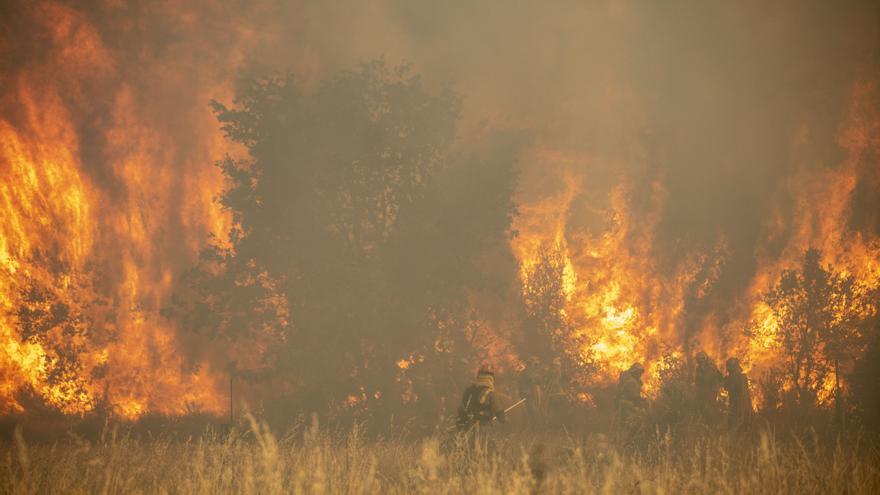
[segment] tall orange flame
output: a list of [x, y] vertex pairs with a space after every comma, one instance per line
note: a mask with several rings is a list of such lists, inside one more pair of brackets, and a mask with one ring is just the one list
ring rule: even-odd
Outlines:
[[[556, 245], [565, 258], [565, 316], [571, 327], [570, 342], [588, 342], [575, 350], [584, 364], [592, 364], [598, 371], [595, 380], [609, 382], [634, 362], [642, 362], [648, 370], [648, 389], [655, 388], [662, 356], [683, 357], [699, 346], [717, 359], [736, 355], [759, 376], [784, 358], [775, 342], [777, 321], [759, 296], [776, 283], [783, 269], [795, 267], [809, 248], [821, 249], [824, 263], [843, 273], [853, 274], [864, 287], [876, 287], [880, 281], [880, 240], [869, 232], [852, 228], [854, 192], [859, 186], [878, 191], [876, 172], [870, 172], [880, 156], [880, 116], [876, 83], [857, 83], [852, 89], [849, 109], [837, 140], [847, 157], [839, 166], [794, 169], [782, 207], [794, 212], [787, 217], [780, 211], [768, 217], [765, 239], [772, 243], [781, 235], [787, 240], [784, 249], [775, 255], [759, 246], [759, 265], [752, 282], [739, 297], [737, 317], [718, 328], [716, 310], [702, 317], [696, 328], [686, 329], [685, 300], [704, 297], [723, 269], [727, 247], [723, 236], [712, 249], [687, 251], [673, 270], [659, 268], [654, 236], [663, 211], [665, 193], [661, 179], [651, 185], [651, 213], [636, 215], [631, 211], [632, 196], [626, 176], [603, 197], [594, 195], [587, 202], [583, 186], [591, 178], [581, 173], [594, 158], [547, 149], [534, 149], [523, 158], [528, 170], [540, 170], [544, 177], [539, 186], [527, 179], [515, 228], [519, 234], [511, 245], [523, 268], [523, 281], [541, 254], [540, 245]], [[794, 160], [804, 159], [802, 149], [811, 140], [806, 125], [794, 136]], [[582, 218], [596, 215], [597, 207], [602, 221], [585, 227]], [[752, 323], [758, 330], [748, 339], [742, 331]]]
[[[0, 333], [0, 413], [19, 412], [42, 405], [73, 415], [104, 408], [129, 419], [151, 412], [175, 414], [195, 409], [222, 414], [227, 407], [225, 362], [207, 350], [210, 345], [182, 332], [177, 321], [162, 315], [177, 281], [214, 236], [230, 231], [231, 220], [214, 199], [223, 189], [223, 178], [212, 162], [228, 151], [208, 104], [208, 98], [230, 100], [232, 76], [259, 34], [240, 21], [225, 36], [198, 36], [203, 14], [224, 8], [214, 2], [185, 4], [147, 3], [148, 16], [110, 0], [97, 3], [98, 15], [54, 1], [21, 2], [17, 19], [28, 27], [25, 41], [0, 31], [0, 54], [23, 52], [0, 66], [4, 94], [0, 94]], [[699, 346], [716, 359], [738, 355], [754, 375], [779, 364], [778, 322], [760, 297], [811, 248], [821, 249], [824, 263], [870, 287], [880, 285], [880, 241], [876, 215], [859, 229], [855, 212], [861, 191], [880, 192], [880, 87], [870, 81], [854, 84], [837, 140], [846, 157], [839, 163], [813, 164], [810, 151], [815, 131], [806, 121], [792, 139], [788, 180], [773, 211], [768, 212], [762, 242], [752, 248], [758, 266], [750, 283], [730, 299], [734, 310], [721, 317], [717, 307], [690, 314], [688, 305], [705, 299], [719, 279], [731, 247], [721, 235], [711, 245], [688, 247], [665, 259], [658, 241], [668, 191], [663, 175], [627, 176], [628, 167], [612, 158], [538, 144], [522, 156], [524, 177], [511, 247], [520, 264], [523, 282], [548, 245], [562, 256], [566, 352], [596, 371], [594, 381], [608, 383], [635, 361], [647, 367], [649, 389], [656, 390], [663, 356], [686, 358]], [[159, 16], [172, 35], [148, 47], [144, 17]], [[512, 363], [510, 338], [498, 330], [484, 347]], [[599, 99], [616, 109], [616, 99], [635, 105], [635, 96], [616, 87]], [[298, 63], [303, 67], [333, 66], [308, 50]], [[396, 363], [401, 373], [418, 364], [413, 354]], [[371, 390], [352, 397], [355, 402], [382, 395]], [[621, 170], [617, 175], [591, 176], [591, 170]], [[497, 320], [474, 323], [494, 329], [505, 325]], [[747, 338], [742, 330], [750, 324], [759, 330]]]
[[[22, 392], [66, 413], [82, 413], [101, 406], [128, 418], [151, 412], [182, 413], [188, 408], [221, 413], [225, 408], [221, 376], [204, 355], [194, 362], [184, 359], [175, 324], [159, 315], [179, 272], [193, 262], [211, 234], [228, 231], [229, 220], [213, 199], [222, 188], [222, 179], [211, 163], [221, 153], [219, 132], [205, 100], [189, 102], [194, 108], [167, 109], [186, 112], [186, 123], [196, 128], [185, 138], [150, 121], [151, 108], [137, 82], [129, 82], [128, 53], [111, 48], [87, 14], [53, 2], [41, 2], [27, 6], [21, 15], [48, 44], [45, 53], [37, 52], [13, 71], [2, 102], [0, 122], [0, 266], [0, 412], [23, 411]], [[162, 73], [162, 59], [150, 68], [150, 92], [170, 94], [180, 82]], [[82, 122], [83, 113], [97, 122]], [[180, 141], [193, 136], [194, 143]]]

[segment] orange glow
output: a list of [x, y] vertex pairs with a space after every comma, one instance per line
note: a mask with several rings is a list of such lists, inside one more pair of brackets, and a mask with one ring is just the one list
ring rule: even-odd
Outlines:
[[[780, 364], [781, 358], [775, 340], [779, 326], [770, 310], [758, 297], [775, 283], [783, 270], [797, 267], [806, 249], [819, 249], [823, 256], [821, 263], [841, 275], [852, 275], [861, 289], [880, 286], [880, 239], [852, 231], [847, 223], [853, 209], [853, 195], [858, 185], [870, 180], [871, 167], [875, 167], [880, 153], [880, 93], [875, 82], [857, 82], [851, 89], [848, 109], [839, 130], [837, 142], [845, 152], [845, 159], [835, 168], [807, 168], [809, 147], [813, 138], [809, 126], [803, 125], [794, 137], [792, 144], [792, 160], [800, 169], [793, 177], [786, 192], [795, 204], [796, 215], [786, 219], [781, 212], [774, 212], [772, 223], [768, 223], [768, 240], [786, 229], [790, 234], [780, 257], [765, 257], [749, 292], [752, 309], [750, 320], [757, 331], [742, 349], [756, 375]], [[829, 402], [833, 396], [835, 385], [833, 374], [828, 374], [819, 388], [818, 400], [820, 404]]]
[[535, 170], [553, 170], [560, 186], [556, 193], [522, 205], [514, 227], [520, 233], [511, 243], [525, 274], [536, 262], [542, 245], [559, 245], [565, 261], [562, 283], [566, 298], [564, 313], [572, 328], [572, 341], [585, 342], [584, 347], [569, 349], [569, 353], [598, 368], [600, 381], [609, 382], [635, 362], [642, 361], [648, 370], [648, 388], [654, 387], [652, 363], [659, 358], [663, 349], [676, 344], [676, 319], [683, 305], [684, 287], [692, 278], [693, 266], [682, 266], [674, 283], [665, 283], [658, 273], [651, 254], [652, 233], [663, 207], [664, 191], [660, 183], [653, 184], [653, 215], [636, 221], [628, 210], [630, 189], [624, 180], [605, 197], [606, 206], [597, 212], [586, 212], [600, 215], [602, 220], [599, 229], [572, 228], [570, 220], [585, 214], [573, 207], [582, 191], [582, 182], [590, 178], [576, 178], [572, 170], [588, 162], [589, 158], [536, 148], [524, 158]]
[[[722, 237], [711, 250], [693, 249], [673, 271], [661, 272], [656, 264], [652, 239], [666, 199], [661, 180], [653, 183], [650, 213], [635, 217], [630, 210], [631, 187], [623, 176], [605, 197], [594, 194], [585, 202], [585, 185], [592, 179], [576, 172], [601, 159], [537, 147], [522, 158], [528, 167], [543, 172], [542, 180], [528, 179], [520, 192], [520, 216], [514, 222], [518, 234], [511, 246], [521, 264], [523, 282], [529, 269], [537, 263], [541, 245], [557, 246], [565, 262], [564, 288], [566, 302], [563, 313], [571, 329], [572, 354], [599, 370], [594, 381], [609, 383], [634, 362], [642, 362], [646, 368], [646, 387], [649, 392], [655, 389], [659, 375], [658, 362], [663, 355], [685, 357], [682, 321], [686, 297], [704, 298], [724, 268], [726, 245]], [[759, 297], [777, 282], [783, 270], [796, 267], [807, 249], [818, 248], [823, 252], [823, 265], [830, 265], [837, 273], [854, 275], [862, 288], [880, 285], [880, 240], [849, 229], [847, 222], [851, 215], [853, 193], [880, 156], [880, 116], [876, 83], [859, 83], [853, 86], [849, 109], [837, 139], [847, 156], [840, 166], [798, 170], [782, 197], [795, 205], [789, 218], [783, 210], [768, 212], [764, 229], [768, 243], [784, 235], [789, 240], [779, 256], [771, 256], [758, 247], [759, 268], [741, 301], [732, 301], [740, 315], [719, 328], [712, 310], [693, 335], [695, 343], [719, 361], [731, 356], [739, 357], [754, 381], [783, 360], [777, 341], [778, 322], [770, 309]], [[793, 138], [793, 160], [797, 162], [805, 153], [811, 138], [809, 129], [803, 126]], [[819, 402], [830, 400], [834, 381], [823, 383]], [[732, 344], [721, 349], [718, 343], [722, 334], [730, 335]], [[747, 339], [742, 330], [749, 325], [758, 330]], [[582, 218], [600, 218], [586, 225]]]
[[[216, 201], [226, 184], [214, 160], [243, 152], [225, 141], [208, 100], [233, 101], [233, 78], [250, 54], [242, 45], [262, 46], [260, 30], [238, 25], [207, 62], [202, 60], [209, 37], [170, 36], [161, 50], [144, 47], [134, 57], [108, 38], [146, 28], [127, 24], [109, 32], [86, 12], [59, 2], [39, 0], [22, 15], [45, 46], [36, 56], [8, 63], [0, 105], [0, 414], [23, 412], [34, 403], [72, 416], [105, 410], [131, 420], [150, 413], [181, 414], [194, 410], [226, 415], [229, 402], [229, 360], [258, 368], [268, 345], [260, 341], [243, 350], [229, 344], [198, 340], [165, 312], [182, 277], [210, 242], [230, 250], [233, 219]], [[659, 242], [668, 195], [666, 177], [630, 162], [643, 159], [604, 155], [602, 145], [589, 152], [537, 132], [523, 154], [511, 246], [523, 286], [549, 250], [554, 253], [560, 292], [553, 315], [564, 323], [561, 352], [593, 373], [583, 385], [610, 384], [636, 361], [646, 366], [645, 389], [656, 393], [665, 358], [685, 361], [699, 348], [718, 362], [737, 355], [754, 381], [784, 363], [779, 344], [780, 320], [761, 299], [787, 269], [796, 268], [807, 249], [819, 249], [834, 273], [853, 275], [861, 288], [880, 286], [880, 240], [874, 230], [852, 226], [859, 188], [880, 192], [880, 88], [875, 81], [853, 83], [835, 139], [842, 153], [839, 163], [815, 163], [813, 145], [822, 137], [807, 118], [792, 134], [786, 176], [763, 213], [760, 241], [746, 248], [755, 273], [744, 276], [725, 307], [700, 308], [699, 319], [688, 314], [689, 304], [706, 302], [720, 278], [730, 249], [724, 232], [699, 246], [666, 247]], [[394, 373], [404, 402], [416, 402], [420, 367], [432, 353], [463, 352], [455, 366], [477, 359], [491, 362], [503, 372], [523, 368], [525, 357], [516, 354], [519, 300], [505, 294], [468, 294], [470, 308], [493, 307], [487, 314], [431, 315], [438, 333], [432, 345], [395, 356], [379, 368]], [[638, 92], [621, 75], [610, 74], [594, 110], [604, 114], [621, 112], [641, 123]], [[272, 295], [265, 303], [274, 307], [281, 327], [291, 322], [285, 293], [265, 270], [251, 280]], [[313, 78], [343, 62], [320, 57], [318, 42], [291, 62]], [[176, 9], [166, 17], [192, 31], [200, 28], [199, 8], [161, 2], [143, 9]], [[339, 398], [343, 407], [360, 408], [384, 395], [363, 387]], [[820, 385], [819, 403], [831, 402], [837, 384], [827, 376]], [[543, 122], [520, 122], [519, 111], [508, 117], [525, 129], [542, 129]], [[285, 340], [274, 328], [264, 328], [268, 340]], [[573, 396], [586, 405], [594, 400], [581, 389]], [[467, 335], [461, 344], [445, 335], [457, 332]], [[564, 128], [568, 117], [554, 116]]]
[[[106, 46], [100, 32], [79, 11], [51, 2], [38, 2], [29, 13], [36, 29], [45, 32], [52, 47], [49, 55], [26, 63], [5, 85], [4, 105], [17, 111], [15, 120], [0, 116], [0, 312], [0, 412], [21, 412], [19, 394], [29, 391], [63, 413], [82, 414], [104, 404], [120, 417], [135, 418], [147, 412], [179, 414], [191, 407], [213, 413], [225, 413], [224, 378], [209, 361], [191, 363], [182, 358], [176, 325], [160, 316], [179, 271], [194, 260], [212, 231], [222, 236], [232, 222], [213, 200], [223, 187], [221, 176], [211, 163], [221, 154], [221, 138], [207, 105], [201, 103], [202, 140], [184, 151], [178, 137], [145, 121], [144, 101], [133, 84], [117, 84], [126, 61]], [[110, 110], [92, 133], [102, 145], [100, 153], [83, 149], [81, 124], [73, 115], [75, 108], [91, 108], [91, 101], [108, 103]], [[167, 232], [169, 225], [181, 225], [182, 244]], [[193, 172], [181, 175], [181, 161]], [[101, 95], [89, 93], [89, 88], [101, 88]]]

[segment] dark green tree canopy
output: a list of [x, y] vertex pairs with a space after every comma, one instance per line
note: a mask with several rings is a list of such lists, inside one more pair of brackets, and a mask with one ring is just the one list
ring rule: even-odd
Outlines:
[[[206, 329], [238, 345], [264, 345], [265, 365], [278, 375], [301, 385], [296, 392], [326, 403], [363, 388], [367, 395], [395, 396], [396, 361], [414, 353], [423, 355], [425, 366], [453, 367], [454, 359], [437, 355], [438, 314], [453, 315], [452, 320], [462, 322], [474, 314], [473, 295], [484, 289], [515, 294], [516, 264], [507, 242], [515, 209], [512, 199], [515, 185], [514, 163], [518, 147], [516, 136], [494, 136], [475, 144], [455, 141], [460, 101], [450, 92], [431, 93], [405, 68], [389, 68], [382, 60], [339, 73], [310, 89], [293, 77], [262, 78], [242, 83], [233, 105], [212, 104], [228, 138], [246, 147], [247, 160], [226, 159], [220, 165], [230, 186], [219, 200], [235, 219], [231, 249], [211, 248], [189, 279], [196, 303], [183, 313], [189, 327]], [[272, 340], [263, 338], [269, 328], [278, 332]]]
[[241, 255], [259, 257], [266, 263], [282, 263], [297, 255], [287, 248], [294, 242], [301, 247], [296, 252], [308, 252], [309, 244], [320, 244], [323, 249], [327, 242], [365, 256], [375, 252], [388, 237], [401, 211], [422, 197], [453, 139], [458, 112], [458, 99], [451, 94], [429, 95], [416, 76], [409, 76], [405, 69], [389, 69], [381, 61], [362, 66], [359, 70], [344, 72], [322, 83], [317, 89], [309, 93], [292, 77], [248, 81], [240, 91], [232, 109], [215, 102], [215, 109], [229, 139], [247, 146], [252, 163], [229, 163], [226, 170], [232, 186], [223, 198], [223, 204], [232, 210], [248, 238], [238, 245]]

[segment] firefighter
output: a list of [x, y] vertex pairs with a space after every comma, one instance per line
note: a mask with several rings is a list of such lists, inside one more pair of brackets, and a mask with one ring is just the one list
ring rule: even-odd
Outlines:
[[740, 429], [747, 425], [753, 413], [748, 381], [747, 377], [742, 370], [738, 358], [729, 358], [726, 364], [728, 374], [724, 379], [724, 387], [727, 391], [728, 395], [728, 425], [729, 431], [735, 431]]
[[628, 446], [633, 442], [643, 423], [647, 412], [647, 402], [641, 393], [644, 368], [640, 363], [634, 363], [629, 369], [621, 373], [618, 381], [617, 402], [618, 423], [625, 442]]
[[702, 420], [707, 422], [711, 421], [717, 410], [717, 399], [723, 380], [723, 376], [716, 366], [709, 358], [705, 352], [701, 351], [696, 354], [695, 387], [697, 406], [697, 413]]
[[568, 398], [565, 387], [563, 385], [565, 379], [563, 376], [561, 359], [557, 357], [552, 360], [552, 365], [547, 376], [547, 384], [545, 389], [546, 395], [545, 400], [547, 404], [548, 412], [559, 418], [561, 414], [564, 414], [568, 405]]
[[483, 364], [479, 369], [474, 382], [464, 391], [458, 411], [457, 424], [459, 431], [465, 432], [473, 430], [477, 426], [485, 426], [497, 419], [500, 423], [505, 421], [505, 414], [495, 391], [495, 371], [491, 365]]
[[542, 418], [541, 409], [543, 402], [543, 388], [541, 385], [540, 362], [536, 357], [530, 357], [524, 369], [520, 371], [518, 379], [518, 388], [520, 397], [527, 398], [526, 407], [529, 420], [533, 423], [539, 423]]

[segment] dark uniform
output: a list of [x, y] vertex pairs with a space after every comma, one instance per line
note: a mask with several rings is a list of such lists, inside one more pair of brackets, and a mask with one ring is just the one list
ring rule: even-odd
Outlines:
[[547, 377], [548, 381], [545, 389], [546, 393], [545, 399], [547, 404], [548, 414], [553, 414], [557, 417], [567, 409], [568, 403], [568, 399], [564, 385], [563, 387], [564, 378], [562, 374], [562, 367], [560, 358], [555, 358], [553, 361]]
[[484, 365], [478, 373], [474, 383], [465, 389], [458, 411], [457, 424], [459, 431], [470, 431], [477, 425], [486, 425], [496, 419], [502, 422], [505, 420], [504, 411], [500, 404], [494, 389], [494, 370]]
[[721, 373], [715, 365], [709, 358], [706, 353], [701, 351], [696, 356], [695, 386], [696, 390], [697, 411], [699, 415], [703, 420], [707, 421], [712, 419], [718, 409], [717, 404], [717, 398], [723, 381], [723, 377]]
[[533, 358], [528, 361], [527, 366], [520, 373], [518, 379], [518, 388], [520, 397], [526, 398], [526, 408], [530, 422], [537, 423], [542, 419], [541, 409], [543, 402], [543, 389], [541, 386], [541, 377], [539, 371], [539, 361]]
[[619, 423], [626, 431], [631, 432], [637, 429], [644, 417], [647, 407], [646, 399], [641, 395], [642, 382], [641, 377], [645, 370], [640, 363], [635, 363], [628, 370], [621, 373], [619, 378], [617, 395]]
[[724, 387], [727, 391], [728, 395], [728, 427], [730, 431], [738, 430], [748, 423], [751, 418], [753, 412], [751, 399], [748, 382], [748, 379], [741, 369], [738, 359], [734, 358], [730, 358], [726, 364], [728, 374], [724, 379]]

